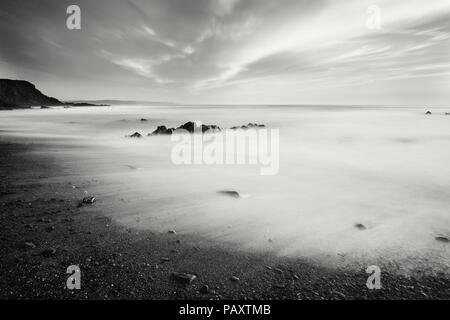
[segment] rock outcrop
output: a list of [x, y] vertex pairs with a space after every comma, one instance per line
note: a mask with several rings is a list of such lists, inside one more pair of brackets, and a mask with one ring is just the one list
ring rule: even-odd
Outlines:
[[[216, 125], [206, 125], [202, 124], [201, 127], [194, 122], [190, 121], [176, 128], [168, 128], [164, 125], [156, 127], [158, 128], [151, 133], [147, 136], [160, 135], [170, 135], [176, 132], [188, 131], [189, 133], [200, 132], [204, 133], [208, 131], [213, 132], [223, 131], [220, 127]], [[247, 125], [233, 127], [229, 129], [235, 130], [239, 129], [262, 128], [266, 127], [262, 124], [250, 123]]]
[[27, 81], [20, 80], [0, 79], [0, 109], [27, 108], [33, 106], [57, 106], [63, 105], [65, 104], [56, 99], [45, 95], [40, 91], [31, 83]]

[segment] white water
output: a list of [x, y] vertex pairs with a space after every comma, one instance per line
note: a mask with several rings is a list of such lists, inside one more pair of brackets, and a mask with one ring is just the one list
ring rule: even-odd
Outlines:
[[[98, 179], [102, 182], [99, 190], [89, 190], [99, 196], [99, 202], [116, 221], [133, 227], [163, 232], [174, 228], [179, 233], [199, 235], [218, 243], [226, 243], [245, 250], [266, 250], [279, 255], [322, 258], [330, 262], [364, 261], [399, 264], [405, 269], [429, 267], [448, 272], [450, 264], [450, 244], [436, 241], [435, 236], [450, 237], [450, 116], [444, 116], [450, 109], [434, 109], [431, 116], [423, 115], [426, 110], [416, 108], [274, 107], [153, 107], [120, 106], [116, 107], [0, 111], [0, 134], [28, 138], [34, 142], [43, 141], [49, 146], [42, 151], [57, 157], [73, 176]], [[255, 122], [280, 130], [280, 172], [274, 176], [260, 176], [260, 166], [243, 165], [227, 166], [175, 166], [170, 159], [172, 144], [169, 137], [124, 138], [136, 131], [146, 135], [161, 124], [176, 127], [190, 120], [227, 127]], [[216, 194], [217, 190], [234, 190], [250, 196], [244, 199], [235, 199]], [[354, 227], [357, 222], [369, 228], [361, 231]], [[141, 122], [139, 118], [147, 118], [149, 122]]]

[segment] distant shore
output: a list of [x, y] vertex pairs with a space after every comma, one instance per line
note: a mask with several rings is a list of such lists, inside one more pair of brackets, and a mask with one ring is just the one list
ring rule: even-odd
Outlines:
[[[87, 189], [98, 182], [88, 180], [60, 182], [65, 173], [62, 167], [51, 159], [31, 152], [39, 149], [39, 145], [11, 143], [0, 137], [0, 250], [2, 276], [0, 280], [0, 299], [7, 299], [450, 299], [450, 280], [447, 275], [410, 278], [384, 272], [382, 279], [383, 290], [370, 290], [366, 287], [367, 275], [364, 269], [357, 271], [327, 269], [303, 259], [277, 258], [270, 254], [248, 253], [209, 245], [200, 237], [174, 234], [132, 230], [116, 224], [93, 205], [79, 207], [81, 192], [72, 185]], [[71, 291], [65, 288], [67, 277], [66, 268], [71, 265], [80, 265], [83, 289]], [[173, 272], [184, 272], [196, 275], [196, 279], [190, 284], [179, 283], [173, 276]]]

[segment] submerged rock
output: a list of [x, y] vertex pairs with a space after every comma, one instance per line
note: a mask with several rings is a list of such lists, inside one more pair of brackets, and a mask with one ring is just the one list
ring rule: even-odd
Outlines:
[[128, 137], [132, 138], [142, 138], [142, 136], [139, 132], [136, 132]]
[[150, 134], [148, 135], [170, 135], [176, 130], [173, 128], [169, 128], [169, 129], [165, 126], [158, 126], [157, 129]]
[[241, 126], [235, 126], [229, 129], [235, 130], [242, 129], [242, 130], [246, 130], [250, 128], [264, 128], [265, 126], [264, 124], [250, 123], [249, 124]]
[[197, 276], [193, 274], [180, 272], [174, 272], [172, 275], [172, 277], [176, 280], [180, 282], [189, 284], [197, 278]]
[[199, 132], [200, 130], [203, 134], [204, 133], [207, 131], [221, 131], [220, 127], [216, 125], [207, 125], [203, 124], [200, 126], [197, 125], [197, 123], [190, 121], [178, 127], [177, 130], [185, 130], [189, 132], [190, 133]]
[[355, 226], [357, 229], [364, 230], [368, 228], [364, 225], [360, 223], [356, 224], [355, 225]]
[[435, 238], [437, 241], [444, 242], [450, 242], [450, 241], [447, 237], [439, 236]]
[[216, 192], [223, 195], [225, 195], [235, 198], [240, 198], [240, 194], [236, 191], [228, 190], [223, 190]]

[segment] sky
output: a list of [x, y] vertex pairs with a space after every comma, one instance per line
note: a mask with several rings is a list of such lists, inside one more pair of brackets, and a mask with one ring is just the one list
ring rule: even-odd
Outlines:
[[[111, 99], [173, 102], [191, 104], [318, 104], [401, 105], [450, 106], [450, 0], [392, 0], [386, 1], [344, 0], [52, 0], [0, 0], [0, 77], [32, 81], [43, 93], [65, 100]], [[68, 5], [77, 4], [81, 10], [81, 30], [69, 30], [66, 25]]]

